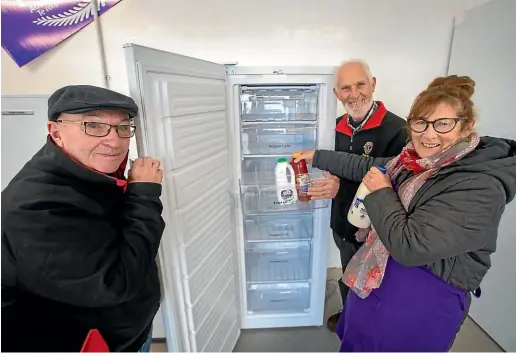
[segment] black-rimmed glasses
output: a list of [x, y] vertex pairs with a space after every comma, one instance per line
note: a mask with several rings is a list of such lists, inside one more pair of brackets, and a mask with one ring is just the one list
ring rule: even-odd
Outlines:
[[61, 120], [57, 120], [57, 122], [69, 123], [73, 123], [82, 125], [84, 129], [85, 134], [96, 137], [103, 137], [107, 136], [110, 132], [112, 128], [115, 128], [117, 133], [120, 138], [130, 138], [134, 136], [136, 128], [135, 126], [129, 123], [124, 123], [116, 125], [106, 124], [108, 123], [77, 121]]
[[428, 121], [424, 119], [420, 118], [408, 118], [408, 124], [411, 130], [417, 133], [422, 133], [427, 130], [429, 125], [432, 125], [434, 130], [438, 133], [444, 134], [452, 131], [460, 120], [463, 120], [463, 118], [446, 118], [438, 119], [434, 121]]

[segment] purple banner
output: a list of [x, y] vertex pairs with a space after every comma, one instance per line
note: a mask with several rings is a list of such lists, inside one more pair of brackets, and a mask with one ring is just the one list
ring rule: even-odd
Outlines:
[[[74, 1], [64, 0], [1, 0], [1, 22], [2, 36], [1, 40], [2, 46], [19, 66], [21, 67], [54, 47], [86, 26], [94, 20], [95, 7], [91, 0]], [[99, 11], [99, 16], [122, 0], [92, 0], [97, 2], [97, 7]]]

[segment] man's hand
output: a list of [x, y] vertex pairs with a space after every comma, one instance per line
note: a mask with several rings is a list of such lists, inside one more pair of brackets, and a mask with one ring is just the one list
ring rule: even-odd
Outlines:
[[294, 162], [298, 162], [301, 160], [305, 160], [307, 164], [310, 164], [312, 162], [315, 152], [316, 151], [300, 151], [301, 155], [294, 159]]
[[155, 159], [148, 157], [136, 159], [132, 164], [131, 168], [128, 173], [129, 177], [128, 178], [128, 183], [142, 182], [146, 182], [157, 183], [161, 184], [163, 177], [163, 170], [160, 169], [160, 161]]
[[308, 194], [311, 198], [313, 200], [329, 199], [333, 199], [337, 194], [339, 189], [340, 183], [340, 178], [325, 172], [324, 174], [327, 178], [321, 178], [313, 180], [313, 182], [316, 186], [308, 188]]
[[380, 170], [373, 166], [364, 177], [363, 182], [367, 189], [372, 193], [378, 190], [385, 188], [392, 188], [392, 185], [389, 174], [383, 174]]

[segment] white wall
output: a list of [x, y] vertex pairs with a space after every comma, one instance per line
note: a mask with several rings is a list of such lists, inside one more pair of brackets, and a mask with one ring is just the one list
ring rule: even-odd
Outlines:
[[[360, 0], [298, 0], [292, 5], [286, 1], [268, 0], [255, 1], [245, 0], [123, 0], [100, 18], [108, 68], [109, 87], [128, 94], [125, 63], [122, 47], [124, 43], [130, 42], [217, 62], [238, 62], [242, 65], [336, 65], [346, 58], [361, 57], [369, 61], [372, 70], [378, 81], [376, 98], [384, 101], [389, 109], [404, 117], [414, 98], [435, 76], [445, 74], [448, 59], [454, 15], [488, 1], [484, 0]], [[2, 49], [2, 94], [48, 93], [65, 84], [75, 83], [104, 84], [95, 27], [91, 25], [79, 33], [20, 70]], [[329, 266], [341, 266], [338, 253], [331, 239]]]
[[[456, 26], [450, 64], [450, 74], [470, 75], [476, 82], [475, 93], [473, 97], [478, 113], [476, 128], [481, 135], [505, 137], [512, 140], [516, 139], [516, 120], [507, 117], [506, 112], [511, 109], [515, 93], [514, 80], [516, 73], [514, 62], [516, 55], [516, 23], [513, 18], [516, 13], [516, 0], [495, 0], [468, 13]], [[491, 257], [492, 265], [481, 284], [483, 295], [478, 299], [474, 298], [469, 315], [478, 324], [507, 352], [516, 352], [516, 302], [513, 297], [516, 290], [516, 282], [508, 278], [514, 279], [516, 240], [514, 230], [516, 226], [516, 202], [512, 201], [506, 208], [499, 225], [496, 251]], [[471, 46], [471, 38], [475, 38], [475, 45]], [[501, 51], [505, 55], [498, 55]], [[493, 105], [493, 101], [500, 102]]]

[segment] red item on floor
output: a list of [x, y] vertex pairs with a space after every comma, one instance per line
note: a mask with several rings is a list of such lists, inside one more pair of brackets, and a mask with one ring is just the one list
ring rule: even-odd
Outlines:
[[92, 329], [94, 330], [90, 330], [87, 336], [82, 348], [81, 347], [81, 352], [110, 352], [107, 344], [100, 333], [97, 329]]

